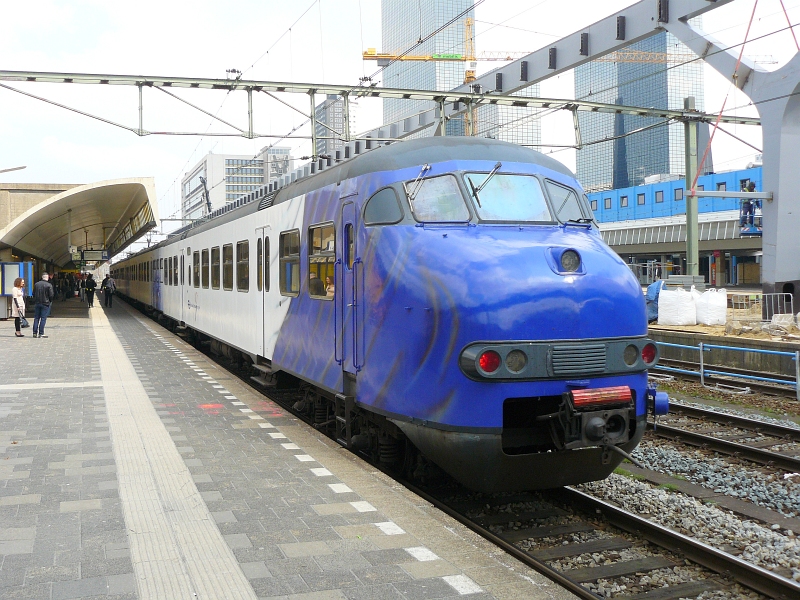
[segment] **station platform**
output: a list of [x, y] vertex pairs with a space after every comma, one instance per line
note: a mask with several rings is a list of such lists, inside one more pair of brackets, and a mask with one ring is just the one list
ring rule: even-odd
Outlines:
[[316, 600], [339, 599], [432, 599], [437, 598], [560, 599], [574, 596], [514, 559], [277, 406], [175, 336], [115, 298], [113, 308], [103, 308], [101, 295], [91, 309], [77, 299], [55, 302], [42, 339], [14, 337], [12, 320], [2, 323], [0, 375], [0, 595], [4, 599], [235, 599], [278, 598]]

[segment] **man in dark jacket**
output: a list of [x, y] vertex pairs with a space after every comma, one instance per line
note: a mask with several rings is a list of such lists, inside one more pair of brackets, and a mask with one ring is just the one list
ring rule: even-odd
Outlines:
[[54, 290], [49, 281], [49, 275], [46, 273], [42, 273], [42, 280], [36, 283], [34, 287], [33, 294], [35, 304], [33, 328], [33, 338], [44, 338], [49, 337], [44, 334], [45, 323], [50, 312], [51, 304], [54, 298]]

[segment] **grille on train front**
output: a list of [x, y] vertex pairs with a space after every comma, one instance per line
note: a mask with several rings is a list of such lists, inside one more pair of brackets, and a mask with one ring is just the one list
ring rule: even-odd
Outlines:
[[551, 358], [552, 371], [554, 376], [574, 376], [604, 373], [606, 366], [606, 344], [602, 343], [592, 344], [557, 344], [552, 347]]

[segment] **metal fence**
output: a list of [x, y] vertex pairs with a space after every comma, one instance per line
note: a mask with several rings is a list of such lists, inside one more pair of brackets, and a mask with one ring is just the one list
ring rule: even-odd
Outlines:
[[[659, 365], [655, 368], [661, 371], [679, 373], [694, 376], [699, 376], [701, 384], [705, 387], [709, 387], [705, 381], [706, 376], [713, 375], [749, 381], [757, 381], [789, 386], [795, 388], [796, 398], [800, 401], [800, 351], [790, 352], [728, 346], [700, 343], [694, 346], [661, 342], [655, 342], [659, 346], [694, 350], [699, 352], [699, 371], [669, 367]], [[725, 371], [713, 368], [708, 370], [704, 363], [704, 353], [713, 349], [737, 352], [746, 352], [791, 357], [794, 363], [795, 371], [794, 381], [787, 381], [765, 376], [750, 375]], [[737, 393], [750, 393], [750, 387], [737, 389]], [[714, 388], [727, 387], [731, 387], [718, 385]]]
[[737, 321], [744, 322], [773, 322], [775, 315], [791, 315], [794, 324], [794, 317], [793, 296], [789, 293], [755, 293], [751, 294], [734, 294], [730, 296], [732, 308], [732, 318]]

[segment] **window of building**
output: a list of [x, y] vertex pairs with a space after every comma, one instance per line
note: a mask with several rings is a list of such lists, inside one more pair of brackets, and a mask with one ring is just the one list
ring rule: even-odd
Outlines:
[[228, 244], [222, 246], [222, 268], [223, 290], [233, 290], [233, 244]]
[[257, 241], [257, 288], [259, 292], [262, 291], [263, 285], [263, 273], [262, 269], [263, 259], [263, 243], [261, 238], [259, 237]]
[[593, 211], [597, 211], [598, 209], [598, 204], [597, 200], [591, 200], [591, 208]]
[[315, 298], [322, 299], [326, 298], [333, 299], [334, 291], [333, 283], [334, 279], [335, 247], [335, 229], [333, 223], [329, 224], [310, 227], [308, 231], [309, 248], [308, 257], [309, 283], [309, 295]]
[[237, 242], [236, 249], [236, 272], [237, 290], [241, 292], [245, 292], [249, 291], [249, 241], [247, 240]]
[[220, 289], [220, 272], [221, 268], [220, 255], [220, 247], [213, 247], [211, 250], [211, 285], [212, 289]]
[[264, 238], [264, 291], [269, 293], [270, 287], [270, 239], [268, 236]]
[[620, 207], [623, 208], [628, 206], [628, 196], [624, 195], [620, 197]]
[[664, 199], [664, 192], [661, 190], [657, 190], [655, 193], [655, 202], [658, 203], [663, 203]]
[[209, 286], [209, 249], [203, 249], [201, 254], [202, 262], [201, 271], [202, 287], [208, 290]]
[[384, 188], [372, 196], [368, 201], [364, 210], [364, 223], [367, 225], [390, 224], [398, 223], [402, 218], [402, 213], [396, 193], [392, 188]]
[[676, 188], [674, 191], [674, 200], [677, 201], [683, 200], [683, 188]]
[[717, 192], [718, 191], [726, 191], [727, 189], [727, 187], [726, 182], [718, 182], [716, 185]]
[[644, 193], [641, 193], [637, 194], [637, 204], [640, 205], [644, 205], [645, 203], [645, 195]]
[[196, 289], [200, 287], [200, 252], [196, 250], [193, 254], [193, 285]]
[[611, 198], [605, 198], [604, 201], [604, 208], [607, 209], [611, 209], [612, 203]]
[[283, 295], [297, 296], [299, 292], [300, 282], [299, 267], [300, 241], [299, 230], [284, 232], [280, 234], [280, 290]]

